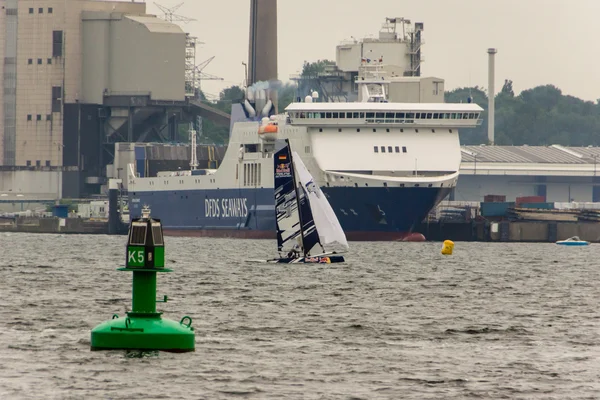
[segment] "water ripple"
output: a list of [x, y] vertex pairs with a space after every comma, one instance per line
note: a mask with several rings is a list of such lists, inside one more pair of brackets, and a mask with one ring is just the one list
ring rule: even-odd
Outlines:
[[457, 243], [453, 257], [440, 256], [440, 243], [354, 243], [346, 265], [285, 266], [252, 264], [245, 261], [274, 255], [272, 241], [183, 238], [166, 238], [167, 262], [174, 272], [159, 275], [157, 298], [167, 293], [169, 302], [157, 304], [166, 318], [177, 320], [186, 314], [194, 318], [197, 352], [181, 354], [131, 351], [90, 352], [90, 329], [114, 315], [123, 315], [131, 306], [131, 274], [115, 270], [124, 263], [124, 237], [10, 234], [2, 237], [4, 250], [0, 266], [0, 399], [232, 399], [436, 399], [459, 398], [498, 399], [592, 399], [600, 394], [600, 312], [597, 305], [600, 294], [600, 271], [595, 262], [597, 245], [579, 249], [560, 249], [556, 245]]

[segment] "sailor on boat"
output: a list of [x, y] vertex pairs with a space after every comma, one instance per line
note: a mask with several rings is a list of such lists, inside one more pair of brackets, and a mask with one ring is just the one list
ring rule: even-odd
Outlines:
[[292, 249], [288, 252], [287, 257], [289, 258], [293, 258], [295, 259], [300, 257], [301, 251], [301, 247], [297, 244], [295, 244]]
[[300, 236], [296, 238], [296, 244], [290, 250], [287, 255], [288, 258], [294, 258], [292, 259], [300, 258], [302, 251], [302, 240]]

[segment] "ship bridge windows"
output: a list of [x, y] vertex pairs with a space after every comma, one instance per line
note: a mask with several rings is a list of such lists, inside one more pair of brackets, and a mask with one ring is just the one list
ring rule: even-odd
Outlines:
[[302, 119], [325, 119], [329, 120], [348, 119], [366, 119], [366, 123], [406, 124], [414, 123], [414, 120], [438, 120], [442, 119], [454, 120], [458, 119], [463, 120], [479, 120], [481, 114], [477, 112], [470, 112], [466, 113], [460, 112], [435, 112], [432, 110], [423, 112], [409, 111], [395, 112], [391, 111], [379, 112], [375, 111], [337, 112], [319, 112], [315, 111], [307, 112], [293, 112], [289, 114], [295, 118]]
[[247, 153], [255, 153], [259, 152], [259, 144], [244, 144], [244, 152]]

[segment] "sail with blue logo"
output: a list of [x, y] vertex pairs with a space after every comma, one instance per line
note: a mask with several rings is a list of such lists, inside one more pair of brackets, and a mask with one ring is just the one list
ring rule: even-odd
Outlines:
[[285, 145], [274, 154], [274, 189], [276, 216], [277, 239], [278, 251], [287, 251], [299, 245], [304, 255], [310, 254], [316, 249], [322, 249], [317, 232], [308, 198], [303, 190], [298, 190], [295, 174], [295, 169], [290, 148], [289, 142], [285, 139]]

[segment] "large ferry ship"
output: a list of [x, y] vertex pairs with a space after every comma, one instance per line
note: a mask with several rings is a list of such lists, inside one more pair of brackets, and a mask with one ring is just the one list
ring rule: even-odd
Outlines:
[[316, 93], [288, 106], [283, 114], [275, 114], [269, 91], [259, 85], [248, 89], [246, 99], [232, 108], [232, 123], [228, 148], [218, 169], [191, 169], [187, 171], [160, 172], [157, 177], [140, 177], [132, 163], [128, 165], [129, 210], [132, 217], [139, 217], [143, 206], [151, 207], [153, 214], [160, 216], [166, 234], [258, 238], [276, 238], [273, 157], [276, 139], [288, 139], [293, 150], [297, 152], [333, 208], [349, 240], [396, 240], [410, 237], [412, 230], [456, 186], [461, 158], [458, 129], [475, 127], [480, 122], [481, 107], [469, 102], [457, 104], [389, 102], [389, 85], [403, 78], [386, 74], [383, 64], [365, 64], [356, 78], [358, 102], [319, 102]]

